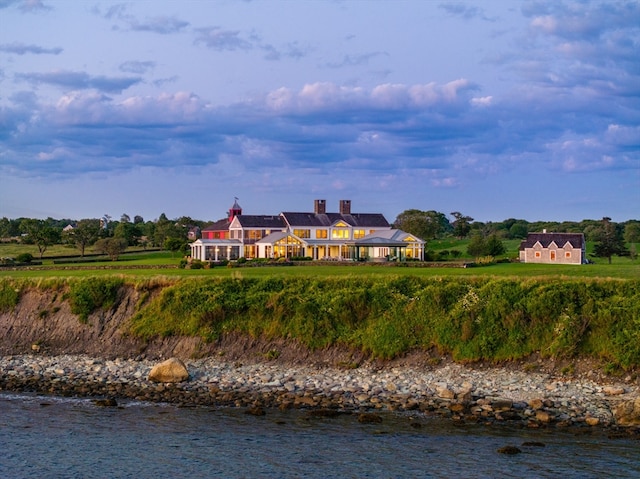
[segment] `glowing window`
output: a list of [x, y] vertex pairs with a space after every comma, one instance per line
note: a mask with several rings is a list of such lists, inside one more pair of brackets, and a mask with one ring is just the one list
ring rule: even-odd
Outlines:
[[349, 230], [347, 229], [333, 229], [332, 232], [332, 238], [335, 239], [348, 239], [349, 237]]

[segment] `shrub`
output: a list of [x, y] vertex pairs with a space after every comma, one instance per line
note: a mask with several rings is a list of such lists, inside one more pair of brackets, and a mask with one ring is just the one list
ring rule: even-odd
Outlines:
[[90, 314], [100, 308], [106, 310], [113, 306], [116, 302], [118, 293], [124, 282], [121, 278], [111, 277], [92, 277], [70, 283], [69, 299], [72, 313], [79, 315], [81, 322], [86, 322]]
[[27, 263], [27, 264], [32, 262], [34, 258], [32, 254], [28, 253], [22, 253], [16, 257], [16, 260], [20, 263]]
[[2, 281], [0, 284], [0, 312], [10, 311], [18, 304], [20, 296], [20, 289], [10, 282], [8, 281]]

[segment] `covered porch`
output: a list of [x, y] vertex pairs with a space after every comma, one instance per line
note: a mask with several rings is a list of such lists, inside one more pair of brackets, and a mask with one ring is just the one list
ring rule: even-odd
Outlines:
[[242, 243], [238, 240], [222, 239], [200, 239], [190, 244], [191, 252], [191, 258], [195, 260], [216, 262], [226, 260], [234, 260], [240, 258], [243, 253]]

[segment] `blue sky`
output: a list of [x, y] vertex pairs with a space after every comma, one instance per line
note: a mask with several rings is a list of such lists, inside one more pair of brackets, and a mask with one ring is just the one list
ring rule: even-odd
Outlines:
[[0, 0], [0, 217], [98, 218], [107, 213], [117, 219], [124, 213], [155, 220], [161, 213], [212, 221], [223, 217], [236, 196], [247, 215], [312, 210], [314, 199], [326, 199], [329, 211], [337, 211], [339, 199], [351, 199], [353, 212], [383, 212], [390, 222], [405, 209], [459, 211], [480, 221], [500, 221], [511, 217], [529, 220], [640, 219], [640, 1], [496, 1], [454, 2], [419, 0], [306, 0], [132, 1], [128, 2], [21, 0]]

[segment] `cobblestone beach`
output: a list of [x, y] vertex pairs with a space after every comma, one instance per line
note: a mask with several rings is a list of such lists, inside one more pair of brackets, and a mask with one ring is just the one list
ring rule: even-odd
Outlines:
[[[604, 384], [588, 379], [570, 379], [543, 373], [496, 368], [475, 369], [454, 363], [427, 368], [389, 367], [381, 368], [366, 366], [350, 369], [291, 366], [267, 362], [253, 363], [228, 362], [218, 358], [211, 358], [183, 361], [189, 373], [189, 380], [178, 383], [155, 383], [148, 379], [150, 371], [157, 362], [146, 360], [104, 359], [67, 355], [59, 356], [16, 355], [0, 357], [0, 390], [95, 398], [97, 403], [102, 399], [127, 399], [173, 403], [185, 406], [199, 405], [244, 407], [259, 414], [267, 408], [305, 408], [321, 413], [341, 411], [368, 413], [383, 411], [411, 411], [450, 418], [455, 421], [476, 422], [507, 422], [528, 427], [604, 427], [631, 426], [630, 430], [638, 434], [638, 427], [633, 418], [635, 404], [640, 405], [637, 383]], [[631, 410], [632, 418], [623, 418], [620, 410]]]

